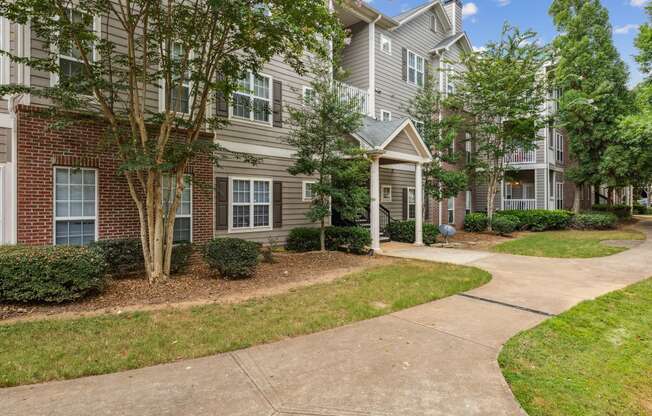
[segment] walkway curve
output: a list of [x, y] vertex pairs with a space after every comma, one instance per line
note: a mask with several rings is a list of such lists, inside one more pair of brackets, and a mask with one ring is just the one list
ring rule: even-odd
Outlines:
[[390, 251], [387, 255], [435, 261], [442, 260], [479, 267], [492, 273], [493, 279], [489, 284], [466, 293], [378, 318], [323, 332], [225, 354], [107, 375], [0, 390], [0, 415], [114, 415], [325, 416], [524, 415], [503, 378], [496, 360], [501, 346], [512, 336], [583, 301], [626, 286], [652, 275], [649, 257], [652, 252], [652, 220], [636, 225], [649, 237], [643, 244], [626, 252], [606, 258], [579, 260], [550, 259], [461, 251], [449, 253], [445, 250], [427, 247]]

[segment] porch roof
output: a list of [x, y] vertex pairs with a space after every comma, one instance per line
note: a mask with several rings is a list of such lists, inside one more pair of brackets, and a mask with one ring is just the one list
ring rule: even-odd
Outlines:
[[[381, 121], [365, 116], [363, 120], [363, 125], [353, 135], [361, 144], [365, 148], [371, 151], [383, 153], [387, 153], [388, 157], [393, 155], [400, 160], [412, 161], [416, 162], [427, 163], [431, 161], [432, 157], [428, 148], [414, 125], [408, 117], [396, 118], [390, 121]], [[401, 132], [405, 132], [418, 156], [406, 154], [401, 156], [397, 155], [395, 151], [386, 151], [387, 147], [399, 136]]]

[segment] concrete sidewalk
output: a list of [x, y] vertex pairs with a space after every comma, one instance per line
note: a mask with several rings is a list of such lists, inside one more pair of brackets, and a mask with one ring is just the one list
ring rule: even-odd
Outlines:
[[582, 260], [560, 260], [460, 251], [450, 252], [425, 247], [386, 253], [391, 255], [472, 265], [490, 271], [494, 278], [489, 284], [469, 292], [390, 315], [324, 332], [226, 354], [108, 375], [0, 390], [0, 415], [247, 415], [307, 416], [418, 415], [523, 415], [502, 376], [496, 360], [501, 345], [512, 336], [582, 301], [623, 287], [652, 275], [648, 257], [652, 249], [652, 221], [638, 226], [649, 235], [645, 243], [624, 253], [606, 258]]

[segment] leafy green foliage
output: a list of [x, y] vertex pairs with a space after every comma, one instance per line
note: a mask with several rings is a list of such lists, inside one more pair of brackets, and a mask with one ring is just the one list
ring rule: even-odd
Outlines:
[[465, 216], [464, 225], [464, 230], [468, 232], [483, 232], [487, 229], [488, 223], [488, 219], [486, 213], [470, 213]]
[[204, 257], [207, 263], [213, 268], [219, 271], [220, 275], [225, 278], [238, 278], [251, 277], [255, 272], [256, 267], [259, 263], [260, 247], [258, 243], [241, 239], [233, 238], [216, 238], [205, 245]]
[[105, 265], [103, 257], [95, 251], [85, 247], [55, 246], [34, 247], [18, 246], [0, 248], [0, 300], [14, 302], [54, 302], [58, 303], [77, 300], [91, 293], [101, 291], [104, 285]]
[[[415, 236], [416, 224], [414, 220], [409, 220], [407, 221], [394, 221], [389, 224], [388, 228], [388, 232], [392, 241], [408, 243], [415, 243]], [[439, 234], [438, 228], [434, 225], [425, 223], [423, 226], [423, 242], [427, 245], [431, 245], [436, 243], [436, 239]]]
[[316, 251], [320, 249], [320, 237], [321, 231], [319, 228], [297, 227], [290, 231], [286, 241], [286, 247], [289, 251], [300, 252]]
[[617, 225], [618, 219], [615, 214], [602, 212], [587, 213], [581, 213], [574, 216], [571, 224], [572, 228], [582, 230], [602, 230], [615, 229]]
[[519, 218], [511, 215], [498, 215], [492, 219], [492, 230], [497, 234], [504, 236], [510, 235], [519, 228], [520, 222]]
[[503, 216], [508, 216], [517, 220], [518, 229], [538, 232], [553, 230], [561, 230], [569, 228], [574, 214], [572, 212], [561, 210], [508, 210], [498, 212], [496, 217]]
[[[362, 254], [366, 253], [367, 249], [371, 244], [371, 236], [369, 230], [361, 227], [336, 227], [332, 226], [325, 229], [325, 234], [326, 250], [333, 251], [341, 250], [356, 254]], [[291, 230], [287, 239], [286, 248], [291, 251], [298, 252], [303, 252], [316, 251], [320, 249], [320, 240], [321, 230], [318, 228], [298, 227]]]
[[631, 217], [631, 210], [630, 206], [623, 204], [607, 205], [609, 204], [595, 204], [590, 208], [594, 211], [599, 212], [604, 212], [613, 213], [619, 220], [628, 219]]
[[194, 246], [190, 243], [180, 243], [174, 245], [172, 250], [171, 261], [171, 271], [172, 275], [182, 273], [190, 262], [190, 259], [194, 251]]
[[[144, 259], [141, 241], [137, 239], [111, 239], [109, 240], [101, 240], [91, 243], [90, 248], [100, 254], [104, 259], [107, 266], [106, 271], [114, 278], [118, 278], [125, 277], [131, 274], [144, 271]], [[181, 273], [187, 265], [193, 250], [192, 244], [188, 243], [182, 243], [180, 244], [175, 244], [172, 249], [171, 266], [171, 273], [176, 274]]]

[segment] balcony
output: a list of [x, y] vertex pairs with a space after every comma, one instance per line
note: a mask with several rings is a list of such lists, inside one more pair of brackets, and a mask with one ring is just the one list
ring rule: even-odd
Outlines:
[[536, 199], [504, 199], [504, 210], [536, 210]]
[[345, 83], [339, 82], [335, 82], [334, 88], [336, 89], [341, 100], [344, 102], [354, 99], [358, 101], [358, 111], [365, 115], [369, 115], [369, 103], [370, 99], [368, 90], [355, 87]]
[[536, 163], [536, 150], [528, 150], [530, 151], [518, 150], [505, 156], [505, 163], [510, 164], [519, 164]]

